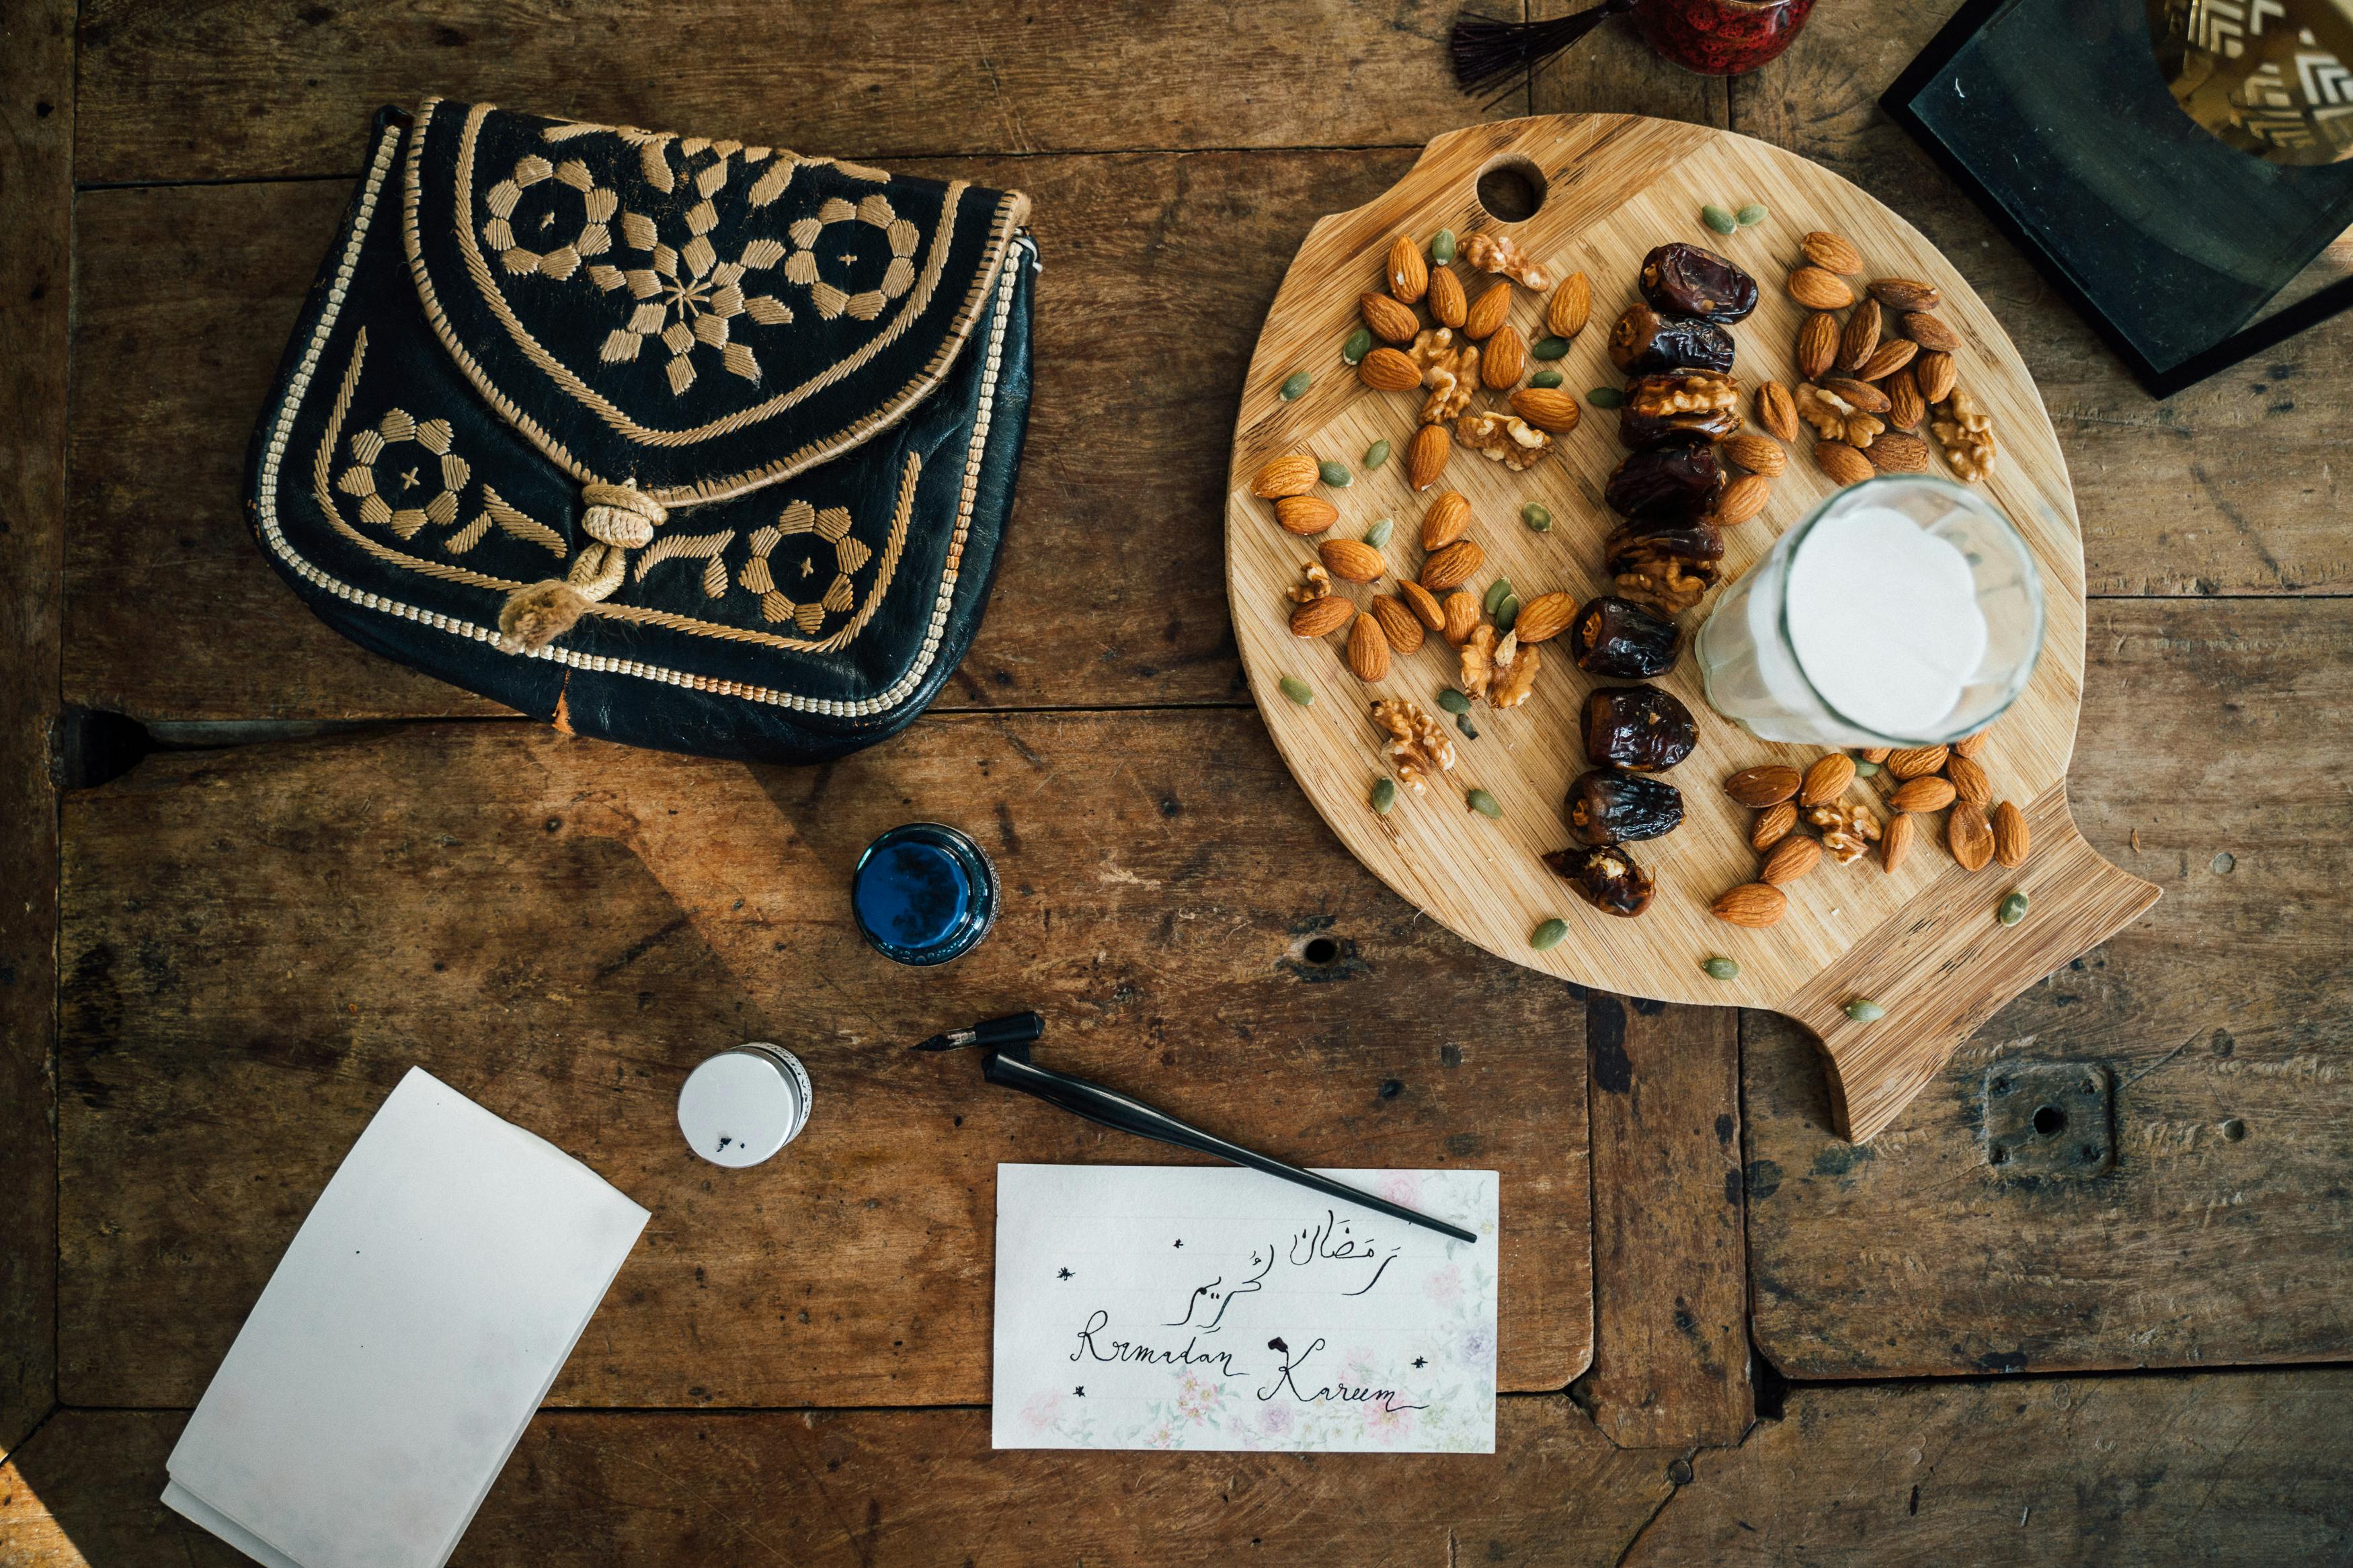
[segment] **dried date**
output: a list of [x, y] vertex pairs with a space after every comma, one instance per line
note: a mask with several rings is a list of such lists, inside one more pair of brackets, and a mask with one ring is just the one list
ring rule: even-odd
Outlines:
[[1631, 601], [1662, 616], [1671, 617], [1694, 606], [1719, 580], [1724, 544], [1721, 530], [1709, 521], [1695, 520], [1662, 524], [1630, 524], [1615, 531], [1607, 542], [1605, 562], [1619, 596]]
[[1634, 450], [1686, 438], [1718, 439], [1737, 433], [1743, 423], [1737, 409], [1739, 384], [1728, 375], [1714, 372], [1689, 370], [1643, 376], [1628, 386], [1620, 410], [1619, 434], [1622, 443]]
[[1617, 467], [1605, 488], [1605, 502], [1622, 517], [1638, 521], [1700, 516], [1711, 510], [1726, 482], [1715, 445], [1703, 439], [1687, 439], [1633, 452]]
[[1619, 595], [1596, 598], [1580, 612], [1571, 636], [1576, 663], [1587, 673], [1618, 679], [1647, 679], [1663, 674], [1672, 667], [1681, 651], [1681, 632], [1676, 625]]
[[1647, 305], [1630, 306], [1613, 326], [1609, 343], [1609, 358], [1618, 370], [1633, 376], [1684, 369], [1729, 372], [1735, 362], [1735, 346], [1728, 333], [1712, 322], [1697, 319], [1664, 317]]
[[1631, 773], [1596, 768], [1579, 776], [1570, 786], [1563, 815], [1573, 837], [1582, 845], [1596, 847], [1658, 838], [1674, 831], [1682, 822], [1684, 805], [1679, 789], [1665, 781]]
[[1696, 743], [1696, 724], [1688, 708], [1672, 694], [1655, 687], [1599, 688], [1588, 693], [1581, 710], [1582, 739], [1587, 756], [1593, 764], [1645, 773], [1664, 772], [1689, 757]]
[[1588, 902], [1607, 913], [1628, 918], [1639, 915], [1651, 904], [1654, 890], [1653, 880], [1620, 846], [1596, 847], [1548, 852], [1542, 857], [1546, 866], [1572, 885]]
[[1645, 258], [1640, 273], [1640, 291], [1650, 305], [1662, 313], [1697, 318], [1726, 326], [1746, 319], [1757, 307], [1760, 290], [1751, 276], [1725, 258], [1699, 247], [1679, 242], [1656, 247]]

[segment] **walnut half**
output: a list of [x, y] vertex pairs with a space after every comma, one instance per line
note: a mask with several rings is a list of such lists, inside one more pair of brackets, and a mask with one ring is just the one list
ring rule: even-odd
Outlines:
[[1509, 277], [1531, 290], [1541, 292], [1551, 288], [1551, 277], [1509, 237], [1475, 232], [1464, 238], [1461, 254], [1467, 264], [1481, 272]]
[[1501, 461], [1513, 472], [1525, 471], [1553, 449], [1552, 437], [1514, 416], [1490, 412], [1461, 416], [1455, 427], [1456, 439], [1492, 459]]
[[1957, 386], [1936, 408], [1930, 427], [1956, 474], [1968, 483], [1983, 483], [1997, 453], [1990, 414], [1966, 391]]
[[1499, 638], [1494, 626], [1482, 623], [1460, 647], [1460, 687], [1473, 701], [1483, 697], [1496, 709], [1516, 708], [1527, 700], [1542, 659], [1535, 646], [1522, 646], [1514, 634], [1505, 633]]
[[1422, 373], [1422, 384], [1431, 392], [1419, 416], [1422, 425], [1441, 424], [1463, 414], [1479, 384], [1480, 349], [1473, 343], [1454, 344], [1452, 330], [1441, 327], [1421, 331], [1405, 354]]
[[1441, 726], [1424, 710], [1409, 699], [1395, 698], [1374, 700], [1369, 710], [1375, 722], [1389, 738], [1383, 749], [1400, 783], [1416, 793], [1425, 793], [1429, 780], [1455, 766], [1456, 752]]

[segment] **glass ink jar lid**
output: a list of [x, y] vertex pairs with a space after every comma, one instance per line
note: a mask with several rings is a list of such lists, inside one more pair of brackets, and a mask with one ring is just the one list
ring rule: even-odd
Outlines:
[[977, 844], [960, 830], [937, 823], [912, 823], [879, 836], [860, 855], [852, 879], [852, 909], [861, 933], [877, 951], [899, 963], [921, 967], [946, 963], [975, 947], [992, 927], [999, 902], [999, 885], [992, 864]]

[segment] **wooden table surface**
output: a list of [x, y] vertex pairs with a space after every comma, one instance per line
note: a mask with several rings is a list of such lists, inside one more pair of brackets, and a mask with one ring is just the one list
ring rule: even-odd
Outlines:
[[[1781, 63], [1728, 84], [1672, 71], [1613, 26], [1482, 110], [1444, 76], [1449, 4], [967, 2], [340, 5], [306, 0], [17, 0], [0, 15], [0, 1564], [235, 1560], [155, 1501], [176, 1430], [339, 1153], [410, 1063], [579, 1152], [655, 1218], [461, 1548], [460, 1563], [2343, 1563], [2353, 1544], [2353, 970], [2343, 931], [2353, 858], [2353, 550], [2344, 540], [2353, 320], [2342, 320], [2158, 405], [1873, 104], [1953, 0], [1826, 5]], [[2073, 472], [2093, 600], [2073, 800], [2094, 847], [2168, 893], [2143, 921], [2011, 1004], [1873, 1145], [1831, 1136], [1809, 1044], [1769, 1018], [1571, 992], [1447, 936], [1354, 865], [1291, 784], [1244, 695], [1223, 596], [1219, 494], [1240, 374], [1278, 278], [1313, 220], [1385, 190], [1428, 137], [1473, 118], [1631, 110], [1728, 126], [1821, 160], [1915, 221], [1970, 278], [2029, 358]], [[569, 741], [363, 652], [317, 625], [255, 553], [238, 510], [246, 436], [353, 180], [368, 110], [432, 93], [779, 142], [1028, 190], [1042, 249], [1031, 440], [989, 621], [936, 710], [899, 740], [826, 769], [749, 768]], [[1501, 1407], [1494, 1458], [991, 1453], [986, 1422], [994, 1164], [1156, 1157], [899, 1048], [945, 1023], [1034, 1004], [1051, 1015], [1057, 1059], [1308, 1162], [1484, 1165], [1506, 1173]], [[866, 837], [917, 815], [959, 820], [998, 858], [1009, 907], [986, 947], [915, 985], [857, 943], [840, 890]], [[800, 1050], [819, 1083], [810, 1134], [754, 1178], [718, 1181], [678, 1148], [668, 1109], [682, 1072], [714, 1047], [762, 1037]], [[2105, 1068], [2113, 1085], [2114, 1170], [2087, 1181], [2015, 1176], [1985, 1162], [1989, 1070]]]

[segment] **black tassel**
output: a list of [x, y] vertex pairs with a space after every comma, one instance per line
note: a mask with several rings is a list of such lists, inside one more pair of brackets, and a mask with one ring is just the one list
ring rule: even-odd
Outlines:
[[1455, 79], [1464, 89], [1475, 92], [1535, 65], [1577, 41], [1608, 17], [1631, 10], [1639, 0], [1605, 0], [1600, 4], [1571, 15], [1535, 23], [1507, 22], [1465, 13], [1457, 16], [1449, 39]]

